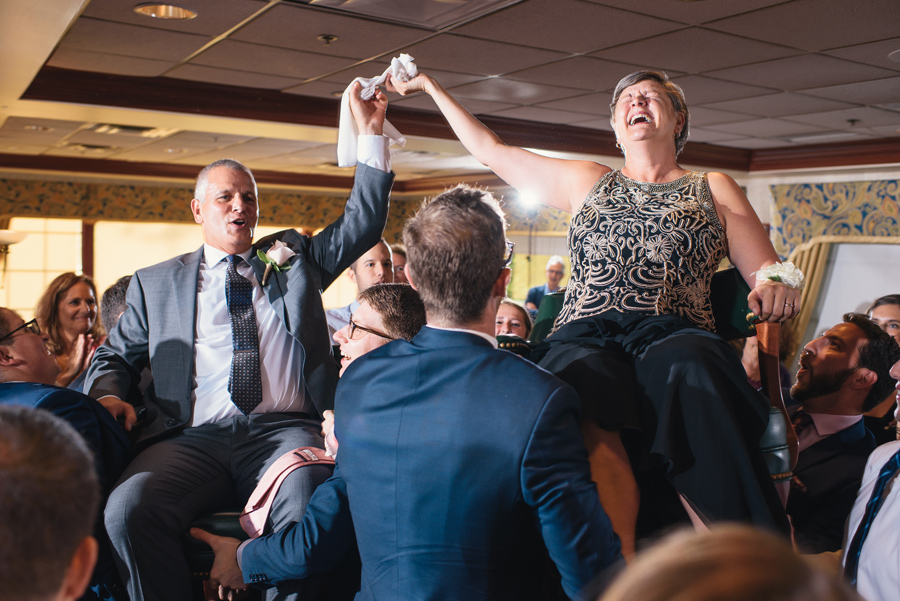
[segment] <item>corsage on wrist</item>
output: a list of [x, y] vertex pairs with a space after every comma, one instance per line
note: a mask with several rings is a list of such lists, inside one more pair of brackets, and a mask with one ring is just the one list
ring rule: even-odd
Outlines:
[[755, 272], [757, 282], [763, 282], [769, 280], [779, 282], [784, 284], [792, 289], [801, 290], [805, 283], [805, 275], [792, 263], [786, 262], [784, 263], [775, 263]]

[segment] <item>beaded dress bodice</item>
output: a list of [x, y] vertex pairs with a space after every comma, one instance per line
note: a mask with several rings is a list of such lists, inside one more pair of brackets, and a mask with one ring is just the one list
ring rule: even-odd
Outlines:
[[709, 288], [712, 277], [728, 250], [725, 232], [716, 211], [705, 173], [690, 172], [675, 181], [661, 184], [638, 182], [625, 176], [619, 171], [611, 171], [598, 181], [571, 222], [568, 234], [568, 243], [572, 272], [566, 291], [564, 306], [556, 322], [557, 328], [573, 320], [596, 315], [605, 311], [638, 312], [655, 315], [670, 314], [678, 315], [707, 330], [714, 330], [715, 326], [709, 299]]

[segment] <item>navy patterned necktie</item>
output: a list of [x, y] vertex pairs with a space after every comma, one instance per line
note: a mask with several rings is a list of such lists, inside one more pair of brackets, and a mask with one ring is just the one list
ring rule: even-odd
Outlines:
[[844, 571], [845, 576], [852, 586], [856, 587], [861, 550], [875, 518], [882, 505], [884, 491], [888, 482], [895, 476], [900, 467], [900, 450], [898, 450], [882, 467], [860, 523], [848, 548]]
[[234, 404], [246, 415], [250, 414], [262, 401], [262, 391], [259, 358], [259, 346], [255, 313], [252, 302], [253, 288], [251, 283], [237, 272], [236, 265], [243, 261], [239, 255], [229, 255], [227, 259], [228, 265], [226, 275], [226, 299], [232, 328], [233, 354], [228, 386]]

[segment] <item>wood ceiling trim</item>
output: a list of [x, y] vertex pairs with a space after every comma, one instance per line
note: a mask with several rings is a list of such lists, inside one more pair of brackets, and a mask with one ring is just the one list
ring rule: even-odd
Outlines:
[[[158, 77], [150, 78], [106, 74], [49, 67], [44, 66], [22, 98], [27, 99], [210, 115], [335, 128], [338, 120], [339, 100], [309, 97], [275, 91]], [[681, 162], [702, 167], [751, 171], [799, 169], [900, 162], [900, 138], [885, 138], [868, 141], [750, 150], [700, 143], [688, 143], [679, 158]], [[550, 150], [612, 156], [620, 156], [612, 133], [599, 130], [481, 115], [480, 120], [508, 144]], [[390, 108], [390, 121], [407, 135], [447, 139], [456, 139], [443, 117], [436, 113], [412, 109]], [[351, 180], [339, 177], [265, 172], [273, 175], [271, 183]], [[433, 189], [426, 179], [407, 184], [416, 190]], [[180, 166], [153, 164], [154, 173]], [[132, 173], [128, 171], [110, 171], [94, 168], [90, 172]], [[116, 161], [95, 161], [102, 164]], [[306, 183], [286, 185], [312, 185]]]

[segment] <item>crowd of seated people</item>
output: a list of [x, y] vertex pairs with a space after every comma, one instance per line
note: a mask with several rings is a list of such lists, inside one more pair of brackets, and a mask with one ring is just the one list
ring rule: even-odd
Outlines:
[[[209, 579], [224, 600], [256, 585], [266, 599], [707, 599], [855, 599], [854, 587], [869, 601], [895, 599], [900, 590], [896, 566], [898, 538], [890, 523], [900, 509], [900, 441], [878, 447], [862, 416], [891, 421], [900, 373], [900, 296], [878, 298], [866, 316], [852, 314], [804, 347], [789, 398], [801, 449], [785, 508], [780, 502], [759, 447], [769, 405], [752, 384], [752, 360], [742, 363], [710, 329], [711, 309], [688, 249], [677, 282], [659, 282], [665, 305], [649, 309], [636, 281], [610, 282], [620, 296], [606, 305], [590, 262], [601, 260], [603, 226], [584, 218], [606, 201], [640, 196], [641, 204], [685, 196], [683, 223], [701, 224], [687, 236], [706, 241], [712, 266], [729, 251], [753, 289], [747, 305], [760, 319], [782, 323], [799, 312], [799, 290], [779, 264], [744, 196], [727, 176], [670, 169], [687, 136], [689, 115], [679, 88], [660, 75], [643, 71], [619, 82], [611, 119], [627, 155], [623, 171], [578, 161], [569, 164], [502, 145], [427, 75], [396, 86], [403, 94], [422, 90], [433, 97], [463, 142], [504, 178], [524, 183], [549, 172], [569, 173], [576, 184], [545, 190], [553, 205], [575, 213], [576, 248], [570, 248], [573, 271], [559, 324], [531, 361], [497, 349], [497, 336], [530, 336], [530, 310], [506, 298], [512, 254], [503, 213], [491, 194], [460, 185], [426, 202], [404, 227], [403, 246], [392, 249], [382, 237], [393, 176], [382, 131], [387, 101], [380, 90], [369, 101], [350, 94], [359, 139], [359, 164], [343, 216], [313, 237], [288, 230], [254, 241], [261, 204], [252, 172], [236, 160], [222, 159], [201, 170], [190, 205], [205, 242], [199, 250], [138, 271], [111, 291], [107, 339], [102, 345], [93, 281], [71, 273], [56, 279], [40, 302], [37, 324], [0, 308], [0, 402], [53, 412], [74, 425], [95, 455], [93, 465], [70, 468], [77, 487], [98, 488], [106, 509], [84, 508], [95, 516], [93, 538], [80, 531], [67, 539], [47, 588], [15, 598], [76, 598], [82, 594], [131, 601], [189, 599], [193, 590], [182, 540], [187, 531], [210, 545], [217, 556]], [[244, 504], [280, 458], [307, 448], [324, 450], [336, 461], [315, 461], [280, 480], [260, 535], [244, 543], [191, 528], [199, 515]], [[678, 511], [664, 526], [691, 520], [699, 531], [652, 543], [661, 531], [640, 531], [639, 518], [664, 506], [654, 493], [664, 488]], [[345, 310], [325, 312], [320, 293], [348, 268], [360, 293]], [[354, 591], [328, 588], [332, 577], [358, 551]], [[547, 263], [548, 291], [559, 284], [567, 263], [557, 256]], [[831, 574], [800, 556], [821, 552], [841, 561]], [[602, 258], [648, 278], [637, 255]], [[675, 251], [662, 238], [643, 251], [646, 258]], [[0, 471], [8, 464], [0, 439]]]

